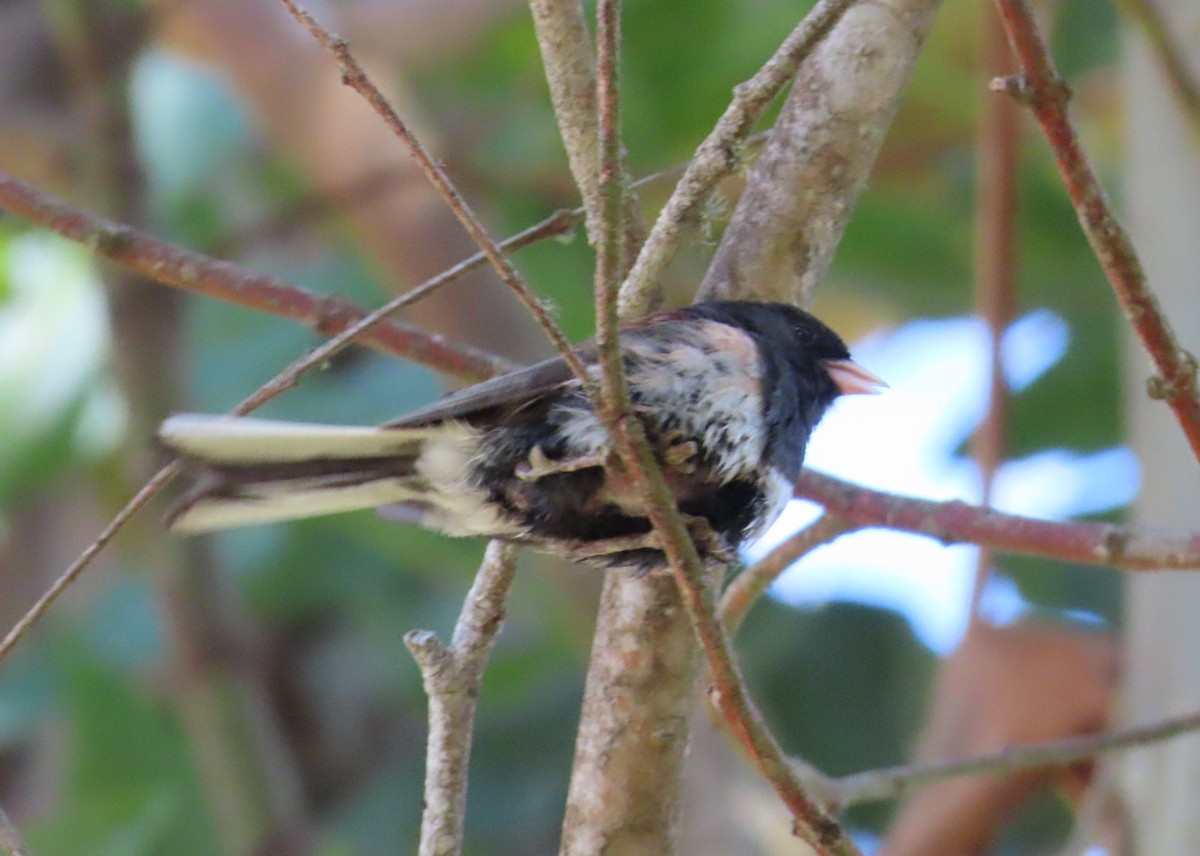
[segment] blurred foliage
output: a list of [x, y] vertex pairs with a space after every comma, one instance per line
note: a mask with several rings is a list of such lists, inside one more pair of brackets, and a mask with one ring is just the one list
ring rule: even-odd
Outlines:
[[[272, 642], [272, 680], [323, 836], [323, 853], [371, 856], [416, 839], [423, 768], [425, 697], [401, 638], [413, 626], [448, 635], [483, 546], [390, 527], [366, 514], [238, 532], [216, 538], [219, 562]], [[157, 668], [164, 635], [147, 578], [116, 563], [95, 574], [83, 610], [60, 610], [0, 673], [0, 752], [34, 740], [54, 740], [55, 796], [26, 830], [38, 856], [212, 855], [217, 848], [184, 730]], [[961, 315], [972, 305], [974, 119], [984, 82], [974, 63], [980, 4], [947, 3], [820, 299], [822, 308], [851, 334], [912, 317]], [[240, 261], [313, 289], [376, 304], [384, 295], [350, 236], [322, 222], [304, 232], [304, 246], [238, 245], [245, 229], [287, 208], [309, 190], [302, 175], [264, 147], [250, 111], [223, 73], [160, 48], [138, 59], [129, 95], [154, 232], [202, 249], [235, 248]], [[121, 431], [121, 407], [109, 377], [96, 273], [81, 251], [0, 220], [0, 507], [0, 539], [23, 506], [70, 492], [89, 499]], [[470, 797], [468, 853], [491, 856], [551, 852], [557, 839], [588, 650], [592, 581], [528, 557], [516, 583], [507, 626], [484, 682]], [[784, 743], [835, 774], [902, 761], [918, 727], [933, 660], [897, 615], [843, 603], [803, 612], [767, 602], [756, 609], [739, 640], [752, 684]], [[500, 234], [517, 230], [558, 207], [575, 205], [527, 16], [513, 11], [461, 55], [413, 72], [409, 82], [429, 121], [448, 141], [447, 159]], [[1086, 452], [1119, 443], [1117, 313], [1040, 139], [1029, 130], [1021, 175], [1021, 306], [1049, 306], [1068, 320], [1074, 333], [1067, 357], [1013, 404], [1011, 431], [1014, 456], [1058, 445]], [[751, 75], [808, 6], [781, 0], [637, 0], [626, 5], [623, 120], [631, 168], [640, 175], [686, 159], [726, 104], [733, 85]], [[192, 407], [225, 410], [318, 339], [313, 334], [273, 318], [199, 298], [192, 302], [186, 331]], [[268, 407], [265, 415], [345, 422], [380, 421], [436, 397], [438, 380], [422, 369], [355, 350]], [[1080, 106], [1084, 132], [1113, 155], [1112, 83], [1117, 23], [1106, 5], [1073, 0], [1060, 5], [1053, 40], [1063, 69], [1089, 96]], [[557, 306], [570, 336], [591, 333], [591, 249], [579, 238], [522, 250], [518, 264]], [[1117, 620], [1116, 578], [1038, 560], [1003, 557], [1000, 562], [1030, 601], [1050, 610], [1082, 609]], [[673, 269], [677, 294], [699, 273], [707, 248], [697, 239]], [[17, 318], [54, 347], [7, 357]], [[15, 257], [36, 251], [53, 270], [25, 289]], [[1048, 838], [1027, 825], [1016, 830], [1004, 852], [1037, 853]], [[879, 829], [887, 811], [871, 808], [854, 813], [853, 822]], [[62, 546], [69, 554], [92, 535], [85, 526]], [[663, 200], [665, 187], [643, 192], [648, 211]]]

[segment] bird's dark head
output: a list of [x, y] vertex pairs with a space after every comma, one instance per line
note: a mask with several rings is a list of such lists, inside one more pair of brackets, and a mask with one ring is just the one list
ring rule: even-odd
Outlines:
[[771, 436], [779, 438], [774, 455], [781, 470], [791, 477], [797, 477], [808, 435], [832, 402], [841, 394], [877, 393], [887, 386], [882, 380], [851, 360], [848, 348], [838, 334], [811, 314], [789, 304], [748, 301], [713, 301], [688, 307], [697, 316], [743, 329], [753, 337], [759, 350], [763, 372], [764, 425]]

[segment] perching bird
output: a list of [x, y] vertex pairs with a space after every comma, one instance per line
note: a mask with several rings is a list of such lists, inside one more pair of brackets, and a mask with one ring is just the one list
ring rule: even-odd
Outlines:
[[[377, 507], [387, 516], [453, 535], [507, 539], [605, 566], [650, 570], [666, 564], [647, 516], [579, 382], [560, 357], [455, 392], [417, 412], [378, 427], [342, 427], [184, 414], [166, 419], [158, 435], [164, 445], [178, 454], [196, 481], [170, 519], [172, 530], [188, 533]], [[620, 339], [629, 395], [702, 556], [728, 560], [743, 541], [757, 536], [779, 516], [797, 480], [810, 432], [838, 394], [877, 392], [885, 383], [852, 361], [841, 338], [813, 316], [787, 304], [730, 301], [703, 303], [642, 318], [623, 327]], [[593, 347], [578, 352], [590, 370], [597, 365]]]

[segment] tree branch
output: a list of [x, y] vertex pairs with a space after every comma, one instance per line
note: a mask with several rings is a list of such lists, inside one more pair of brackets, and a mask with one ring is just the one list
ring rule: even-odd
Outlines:
[[448, 176], [363, 70], [343, 39], [334, 37], [293, 0], [280, 0], [308, 32], [335, 57], [341, 69], [343, 82], [361, 94], [408, 149], [414, 160], [507, 286], [511, 289], [530, 312], [585, 389], [591, 389], [594, 384], [582, 361], [548, 311], [524, 281], [450, 180]]
[[[606, 573], [597, 618], [564, 820], [560, 853], [564, 856], [588, 856], [601, 850], [663, 856], [674, 851], [682, 772], [698, 663], [694, 641], [674, 583], [669, 577], [633, 575], [621, 568]], [[622, 220], [625, 210], [620, 160], [619, 81], [620, 10], [618, 0], [601, 0], [597, 10], [598, 72], [596, 98], [599, 153], [597, 186], [600, 200], [595, 285], [598, 348], [603, 398], [592, 405], [609, 432], [618, 455], [627, 452], [618, 427], [631, 417], [619, 344], [617, 292], [624, 269]]]
[[621, 289], [621, 309], [624, 316], [639, 316], [661, 288], [664, 272], [678, 251], [686, 225], [696, 217], [717, 183], [742, 164], [741, 146], [776, 95], [791, 81], [803, 60], [857, 0], [821, 0], [781, 45], [779, 49], [753, 77], [734, 88], [734, 97], [708, 137], [702, 142], [656, 221]]
[[544, 69], [563, 144], [567, 154], [571, 172], [583, 200], [589, 241], [594, 245], [600, 240], [604, 204], [599, 184], [600, 158], [595, 75], [592, 45], [580, 0], [528, 0]]
[[946, 544], [969, 543], [1005, 551], [1043, 556], [1064, 561], [1109, 566], [1129, 571], [1200, 568], [1200, 532], [1170, 532], [1113, 524], [1049, 521], [1008, 514], [958, 501], [940, 502], [903, 496], [858, 486], [811, 470], [803, 470], [795, 494], [823, 505], [827, 512], [856, 527], [882, 527], [928, 536]]
[[[160, 241], [144, 232], [76, 208], [0, 171], [0, 207], [69, 239], [83, 244], [99, 256], [157, 282], [291, 319], [325, 335], [339, 334], [364, 317], [366, 313], [344, 299], [333, 295], [321, 296], [272, 277], [253, 274], [237, 265]], [[362, 343], [387, 353], [403, 356], [442, 372], [473, 380], [482, 380], [512, 367], [504, 360], [461, 343], [453, 343], [395, 320], [372, 330]], [[479, 253], [404, 295], [407, 304], [483, 265], [486, 258]], [[513, 249], [549, 235], [564, 234], [574, 225], [567, 216], [558, 215], [505, 242]]]
[[838, 778], [828, 779], [822, 784], [836, 804], [843, 807], [863, 802], [891, 799], [913, 788], [948, 778], [980, 774], [1005, 775], [1032, 768], [1061, 767], [1089, 759], [1101, 753], [1155, 744], [1200, 729], [1200, 712], [1165, 719], [1157, 723], [1098, 734], [1078, 736], [1048, 742], [1008, 747], [998, 752], [959, 761], [913, 764], [862, 772]]
[[750, 608], [780, 575], [805, 555], [820, 546], [829, 543], [857, 527], [840, 517], [826, 512], [814, 522], [794, 534], [774, 548], [769, 554], [752, 566], [742, 571], [724, 591], [719, 608], [719, 614], [729, 634], [735, 635]]
[[1159, 372], [1148, 384], [1151, 397], [1164, 399], [1174, 412], [1194, 454], [1200, 460], [1200, 390], [1197, 386], [1197, 359], [1182, 347], [1149, 284], [1128, 234], [1115, 215], [1081, 145], [1066, 108], [1070, 90], [1058, 74], [1025, 0], [996, 0], [1011, 44], [1022, 65], [1021, 78], [993, 80], [993, 88], [1017, 96], [1032, 109], [1054, 153], [1060, 172], [1085, 233], [1127, 317]]
[[475, 713], [483, 671], [504, 619], [506, 598], [514, 576], [516, 553], [514, 546], [495, 541], [489, 543], [483, 562], [468, 593], [448, 647], [442, 645], [431, 631], [415, 630], [405, 635], [405, 642], [422, 673], [424, 687], [429, 699], [429, 725], [423, 813], [419, 850], [420, 856], [451, 856], [462, 852], [469, 765]]
[[825, 275], [893, 117], [909, 75], [941, 0], [860, 0], [837, 21], [800, 67], [796, 81], [750, 178], [700, 289], [701, 299], [753, 298], [806, 304]]

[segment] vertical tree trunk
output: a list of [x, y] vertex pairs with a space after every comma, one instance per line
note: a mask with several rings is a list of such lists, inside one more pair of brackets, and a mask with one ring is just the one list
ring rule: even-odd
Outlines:
[[[1126, 174], [1129, 221], [1147, 273], [1182, 341], [1194, 353], [1200, 351], [1200, 292], [1197, 287], [1200, 251], [1200, 151], [1154, 56], [1140, 33], [1130, 26], [1126, 35], [1128, 158]], [[1200, 708], [1200, 620], [1200, 575], [1178, 573], [1127, 577], [1127, 617], [1124, 716], [1131, 722], [1148, 721], [1163, 715]], [[1130, 820], [1134, 854], [1200, 853], [1200, 776], [1200, 736], [1193, 736], [1130, 755], [1124, 763], [1121, 783]], [[1135, 515], [1156, 525], [1194, 528], [1200, 525], [1200, 470], [1167, 406], [1147, 396], [1148, 362], [1130, 336], [1126, 364], [1127, 407], [1132, 441], [1143, 465], [1143, 487]], [[1200, 7], [1192, 0], [1157, 0], [1185, 59], [1200, 52]]]

